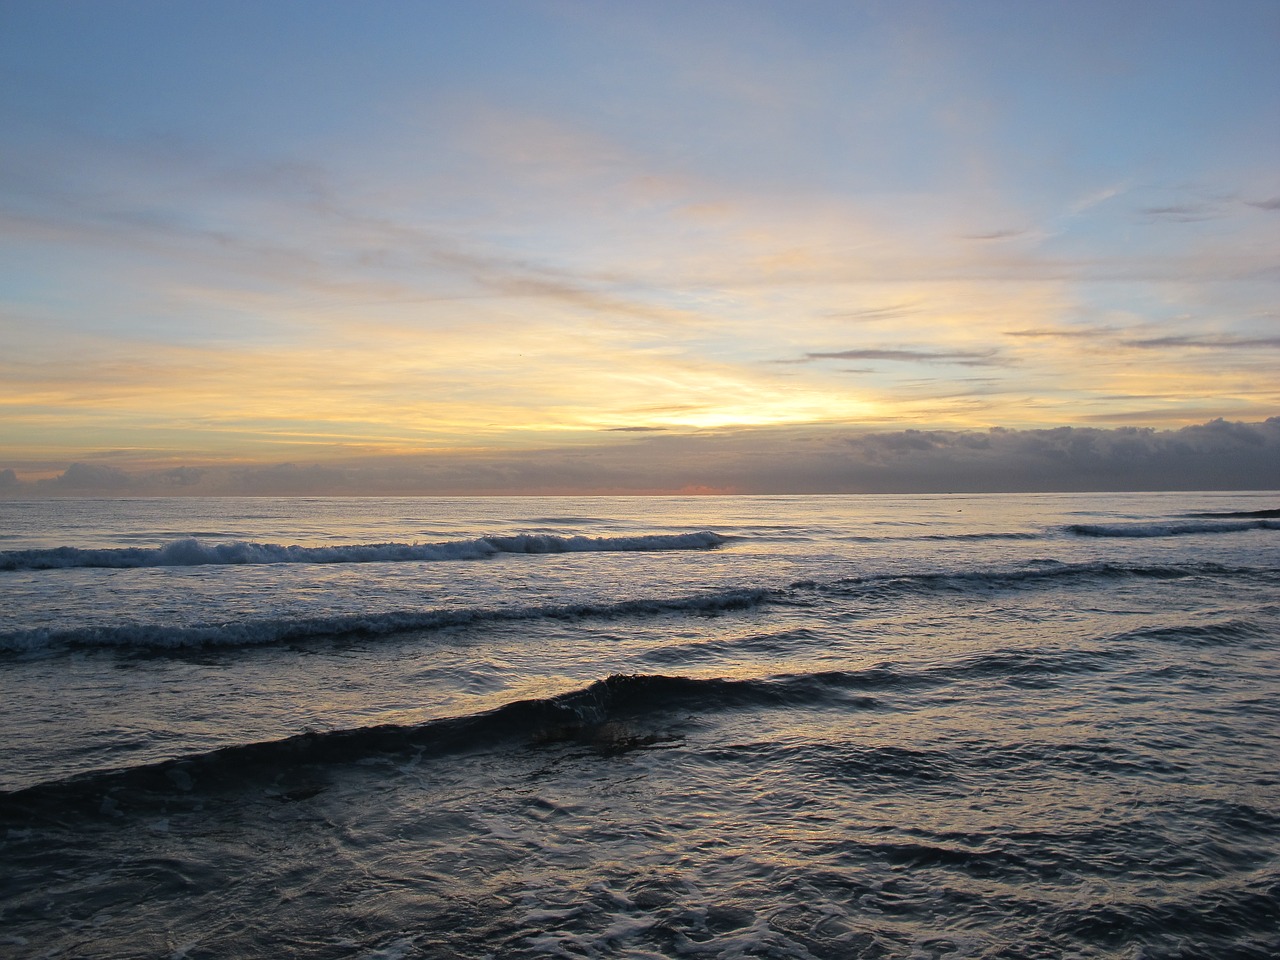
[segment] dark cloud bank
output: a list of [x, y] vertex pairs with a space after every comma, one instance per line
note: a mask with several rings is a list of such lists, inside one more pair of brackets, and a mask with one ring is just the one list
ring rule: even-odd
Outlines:
[[832, 427], [750, 429], [681, 434], [649, 433], [600, 444], [544, 450], [442, 457], [412, 456], [344, 463], [288, 464], [248, 468], [181, 468], [151, 473], [131, 473], [112, 466], [76, 462], [55, 478], [26, 483], [10, 469], [0, 470], [0, 497], [39, 497], [191, 495], [634, 494], [685, 492], [768, 493], [898, 493], [1280, 489], [1280, 416], [1258, 423], [1215, 421], [1179, 429], [1066, 427], [1032, 430], [853, 432]]

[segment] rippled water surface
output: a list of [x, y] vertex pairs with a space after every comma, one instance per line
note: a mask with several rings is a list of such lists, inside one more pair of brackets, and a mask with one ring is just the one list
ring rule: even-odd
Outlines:
[[0, 952], [19, 957], [946, 957], [1269, 958], [1280, 954], [1280, 521], [1276, 494], [1211, 494], [803, 498], [99, 501], [0, 504]]

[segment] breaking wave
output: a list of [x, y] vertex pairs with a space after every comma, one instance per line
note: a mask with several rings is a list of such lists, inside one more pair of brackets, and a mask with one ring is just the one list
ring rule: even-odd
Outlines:
[[1149, 538], [1179, 536], [1183, 535], [1235, 533], [1252, 530], [1280, 530], [1280, 519], [1270, 519], [1263, 516], [1253, 519], [1225, 520], [1214, 522], [1177, 521], [1172, 522], [1117, 524], [1074, 524], [1066, 527], [1067, 532], [1080, 537], [1118, 538]]
[[560, 536], [540, 534], [488, 536], [472, 540], [422, 544], [399, 543], [357, 544], [313, 547], [239, 541], [211, 544], [192, 538], [177, 540], [158, 548], [116, 548], [86, 549], [66, 546], [54, 548], [0, 552], [0, 571], [81, 568], [127, 568], [211, 565], [300, 563], [317, 564], [385, 562], [423, 562], [479, 559], [499, 554], [549, 554], [583, 552], [637, 552], [710, 549], [722, 545], [727, 539], [710, 531], [679, 534], [613, 537]]

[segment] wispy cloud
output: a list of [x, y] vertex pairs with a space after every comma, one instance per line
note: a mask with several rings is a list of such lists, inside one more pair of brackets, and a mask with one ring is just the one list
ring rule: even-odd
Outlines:
[[961, 239], [977, 241], [997, 241], [1021, 238], [1029, 234], [1028, 230], [1020, 228], [1007, 228], [980, 233], [963, 234]]
[[848, 319], [863, 322], [876, 322], [901, 319], [920, 312], [921, 306], [918, 302], [906, 302], [880, 306], [849, 310], [833, 311], [827, 315], [835, 318]]
[[809, 362], [823, 360], [882, 360], [900, 362], [914, 362], [930, 364], [955, 364], [965, 366], [1003, 366], [1009, 361], [998, 356], [995, 350], [978, 352], [970, 351], [939, 351], [904, 349], [850, 349], [841, 351], [819, 352], [808, 352], [800, 362]]
[[1216, 219], [1226, 215], [1219, 205], [1208, 202], [1191, 202], [1161, 206], [1139, 207], [1138, 214], [1148, 221], [1167, 221], [1181, 223], [1190, 223]]
[[1125, 346], [1145, 349], [1188, 348], [1210, 350], [1237, 350], [1280, 349], [1280, 336], [1251, 338], [1228, 336], [1206, 336], [1172, 335], [1152, 338], [1127, 340], [1123, 341]]
[[1068, 211], [1071, 216], [1079, 216], [1111, 199], [1124, 193], [1131, 188], [1131, 184], [1126, 182], [1109, 186], [1089, 192], [1071, 202], [1068, 207]]
[[1035, 339], [1095, 340], [1114, 332], [1114, 328], [1100, 327], [1090, 327], [1077, 329], [1038, 329], [1010, 330], [1002, 331], [1005, 336], [1018, 338]]

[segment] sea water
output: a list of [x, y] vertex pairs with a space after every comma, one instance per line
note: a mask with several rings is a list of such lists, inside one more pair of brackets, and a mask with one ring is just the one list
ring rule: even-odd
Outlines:
[[0, 502], [0, 955], [19, 957], [948, 957], [1269, 958], [1280, 955], [1280, 516], [1276, 493], [862, 497], [109, 500]]

